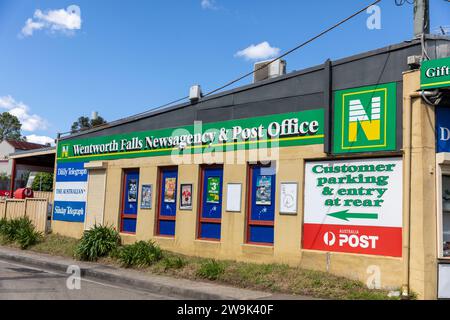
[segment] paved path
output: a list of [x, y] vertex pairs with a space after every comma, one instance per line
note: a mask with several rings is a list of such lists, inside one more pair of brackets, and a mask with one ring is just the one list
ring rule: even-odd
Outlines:
[[20, 300], [25, 299], [30, 300], [67, 300], [102, 299], [113, 300], [117, 299], [126, 300], [163, 300], [183, 298], [152, 293], [144, 290], [135, 289], [120, 285], [114, 285], [101, 281], [96, 281], [82, 278], [79, 289], [69, 290], [66, 284], [69, 274], [31, 267], [23, 264], [4, 261], [0, 259], [0, 300]]

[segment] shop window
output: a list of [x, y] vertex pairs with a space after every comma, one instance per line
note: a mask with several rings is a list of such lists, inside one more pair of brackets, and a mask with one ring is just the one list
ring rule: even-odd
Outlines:
[[246, 237], [247, 243], [262, 244], [273, 245], [274, 239], [274, 227], [275, 205], [275, 195], [276, 175], [274, 166], [251, 165], [249, 166], [248, 189], [248, 203], [247, 226], [247, 233]]
[[450, 175], [442, 175], [442, 210], [441, 225], [440, 229], [442, 242], [440, 245], [442, 245], [442, 257], [446, 258], [450, 256]]
[[158, 210], [157, 219], [157, 235], [168, 236], [175, 236], [176, 210], [177, 188], [178, 169], [174, 166], [169, 168], [161, 168], [159, 174]]
[[223, 166], [215, 166], [213, 167], [203, 167], [201, 171], [200, 192], [200, 198], [198, 230], [198, 238], [210, 240], [220, 240], [221, 228], [222, 206], [223, 176]]
[[121, 232], [128, 233], [136, 233], [136, 226], [138, 210], [138, 197], [139, 175], [139, 170], [133, 169], [131, 170], [125, 170], [124, 172], [123, 179], [121, 217], [121, 221], [120, 228]]

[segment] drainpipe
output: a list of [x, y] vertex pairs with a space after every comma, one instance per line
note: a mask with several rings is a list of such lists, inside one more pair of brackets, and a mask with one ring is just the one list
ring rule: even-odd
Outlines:
[[16, 160], [14, 159], [12, 159], [12, 167], [11, 174], [10, 189], [10, 193], [9, 197], [12, 198], [13, 198], [14, 190], [15, 186], [16, 170]]
[[411, 166], [412, 158], [412, 103], [413, 99], [422, 97], [422, 95], [427, 96], [431, 96], [435, 94], [434, 92], [426, 91], [421, 92], [413, 92], [409, 94], [404, 98], [406, 107], [405, 111], [407, 120], [405, 127], [405, 136], [407, 137], [406, 142], [403, 148], [405, 157], [404, 158], [404, 171], [407, 187], [404, 193], [404, 205], [405, 203], [404, 219], [403, 246], [404, 253], [403, 256], [403, 273], [402, 298], [408, 299], [410, 291], [410, 244], [411, 236], [410, 238], [411, 216], [411, 189], [412, 181], [411, 177], [412, 165]]

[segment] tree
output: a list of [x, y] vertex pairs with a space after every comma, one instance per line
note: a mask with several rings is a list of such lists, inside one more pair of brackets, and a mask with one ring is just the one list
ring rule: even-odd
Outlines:
[[8, 112], [4, 112], [0, 114], [0, 141], [7, 140], [5, 139], [11, 140], [24, 141], [27, 139], [21, 135], [21, 124], [18, 118]]
[[48, 173], [43, 172], [36, 174], [32, 184], [32, 190], [35, 191], [53, 191], [53, 173]]
[[73, 133], [75, 132], [89, 129], [99, 125], [107, 123], [105, 119], [100, 116], [98, 116], [94, 119], [90, 119], [89, 117], [82, 116], [78, 118], [78, 120], [73, 123], [71, 127], [71, 132]]

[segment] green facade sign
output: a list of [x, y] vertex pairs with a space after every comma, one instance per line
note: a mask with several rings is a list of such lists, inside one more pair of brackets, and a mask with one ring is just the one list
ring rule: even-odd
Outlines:
[[58, 143], [57, 152], [57, 158], [59, 162], [87, 161], [158, 156], [176, 154], [182, 155], [200, 153], [221, 152], [245, 149], [281, 147], [316, 144], [322, 144], [324, 140], [324, 109], [315, 109], [305, 111], [226, 121], [222, 122], [204, 124], [200, 122], [188, 126], [150, 131], [136, 132], [125, 134], [78, 139], [63, 140]]
[[333, 153], [337, 154], [342, 153], [368, 152], [379, 151], [387, 151], [396, 149], [396, 83], [388, 83], [375, 86], [362, 87], [338, 91], [335, 94], [333, 137]]
[[432, 60], [423, 61], [421, 68], [421, 89], [429, 89], [445, 87], [450, 87], [450, 57], [445, 58]]

